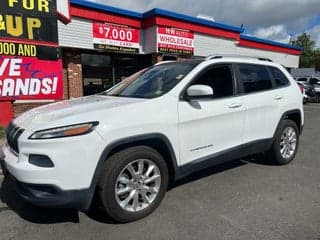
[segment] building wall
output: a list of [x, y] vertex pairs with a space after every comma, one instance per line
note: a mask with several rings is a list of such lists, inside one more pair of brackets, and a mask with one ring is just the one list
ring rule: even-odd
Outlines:
[[144, 40], [143, 44], [142, 42], [143, 48], [143, 52], [146, 53], [153, 53], [157, 51], [157, 35], [156, 37], [157, 32], [157, 28], [156, 26], [152, 26], [152, 27], [147, 28], [143, 30]]
[[93, 49], [92, 23], [92, 21], [91, 20], [76, 18], [72, 18], [72, 21], [67, 25], [62, 24], [64, 23], [59, 22], [58, 25], [58, 29], [59, 45], [63, 47], [75, 47], [85, 49]]
[[235, 40], [232, 40], [214, 37], [195, 33], [195, 46], [194, 55], [199, 56], [206, 56], [210, 54], [230, 54], [250, 56], [263, 57], [271, 59], [273, 61], [281, 64], [288, 68], [297, 68], [299, 64], [299, 56], [290, 54], [270, 51], [252, 48], [243, 47], [236, 44], [239, 43]]
[[74, 98], [83, 96], [83, 79], [82, 74], [81, 55], [81, 51], [77, 49], [65, 49], [64, 51], [64, 55], [63, 60], [66, 73], [66, 77], [64, 83], [64, 89], [66, 90], [65, 95], [66, 99], [70, 98]]
[[[297, 68], [299, 64], [299, 56], [290, 54], [277, 52], [258, 49], [239, 46], [237, 40], [216, 37], [203, 34], [195, 33], [194, 36], [194, 56], [206, 56], [210, 54], [233, 54], [253, 56], [264, 57], [268, 58], [289, 68]], [[69, 47], [83, 49], [93, 49], [92, 25], [92, 21], [90, 20], [79, 18], [73, 18], [71, 23], [67, 25], [60, 23], [58, 24], [59, 34], [59, 44], [63, 47]], [[157, 53], [157, 26], [152, 26], [145, 29], [140, 29], [140, 40], [141, 44], [140, 51], [141, 54], [150, 53]]]
[[210, 54], [235, 54], [236, 48], [236, 41], [234, 40], [219, 38], [211, 36], [195, 33], [194, 38], [194, 42], [195, 46], [194, 53], [195, 56], [206, 56]]
[[299, 65], [299, 56], [297, 55], [291, 55], [291, 54], [275, 52], [257, 49], [243, 47], [237, 46], [236, 49], [235, 53], [240, 55], [244, 55], [262, 57], [268, 58], [275, 62], [279, 63], [283, 65], [288, 68], [297, 68]]

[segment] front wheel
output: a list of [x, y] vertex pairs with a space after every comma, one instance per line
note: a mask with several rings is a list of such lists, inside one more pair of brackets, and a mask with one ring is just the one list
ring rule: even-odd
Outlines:
[[280, 165], [288, 164], [290, 162], [294, 159], [297, 152], [298, 147], [299, 143], [299, 132], [296, 123], [289, 119], [284, 119], [280, 124], [275, 136], [274, 141], [271, 148], [268, 152], [268, 159], [269, 161], [274, 163]]
[[116, 221], [121, 222], [128, 222], [137, 220], [146, 216], [152, 212], [158, 207], [166, 192], [168, 184], [168, 171], [166, 162], [156, 150], [146, 146], [138, 146], [123, 150], [115, 154], [106, 160], [103, 175], [99, 182], [100, 197], [107, 214]]

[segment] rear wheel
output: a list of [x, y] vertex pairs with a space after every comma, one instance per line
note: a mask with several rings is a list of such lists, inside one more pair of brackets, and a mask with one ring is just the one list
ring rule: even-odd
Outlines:
[[103, 175], [99, 182], [99, 192], [102, 203], [108, 215], [115, 220], [119, 222], [128, 222], [140, 219], [148, 215], [158, 207], [166, 192], [168, 184], [168, 169], [165, 161], [157, 151], [149, 147], [143, 146], [139, 146], [126, 149], [119, 152], [110, 157], [105, 163]]
[[308, 102], [307, 98], [304, 97], [303, 100], [303, 104], [307, 104]]
[[286, 119], [281, 122], [277, 132], [273, 143], [271, 148], [268, 152], [268, 160], [276, 164], [280, 165], [287, 164], [293, 160], [297, 152], [299, 141], [299, 132], [296, 123], [289, 119]]

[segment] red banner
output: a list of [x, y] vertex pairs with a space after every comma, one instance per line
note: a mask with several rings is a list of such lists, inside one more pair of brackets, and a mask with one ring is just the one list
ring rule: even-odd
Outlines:
[[94, 47], [99, 49], [103, 49], [111, 51], [122, 52], [131, 52], [138, 53], [140, 46], [140, 34], [139, 29], [132, 28], [125, 26], [121, 25], [117, 25], [106, 23], [93, 22], [92, 28], [93, 30], [93, 35]]
[[63, 96], [63, 82], [62, 63], [61, 59], [55, 61], [45, 60], [40, 60], [34, 57], [0, 56], [0, 100], [16, 100], [39, 99], [61, 99]]
[[190, 31], [186, 30], [167, 27], [158, 27], [157, 36], [158, 47], [158, 51], [163, 53], [182, 54], [193, 54], [194, 50], [194, 33]]

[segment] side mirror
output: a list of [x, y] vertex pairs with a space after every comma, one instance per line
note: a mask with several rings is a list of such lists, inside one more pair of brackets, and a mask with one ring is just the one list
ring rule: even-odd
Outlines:
[[213, 90], [210, 86], [199, 84], [195, 85], [190, 86], [187, 90], [187, 94], [186, 95], [188, 99], [201, 98], [205, 98], [214, 96], [213, 95]]

